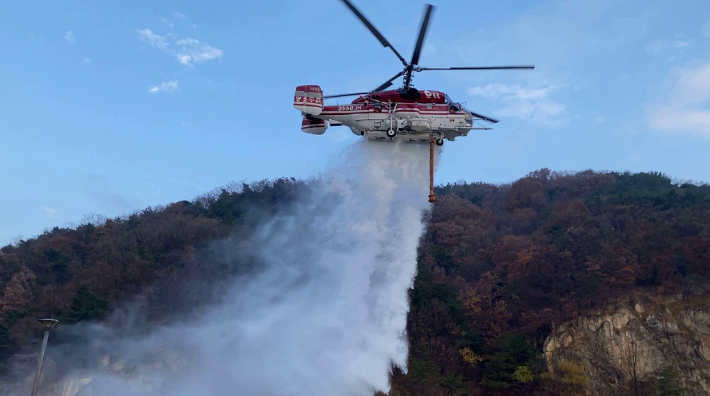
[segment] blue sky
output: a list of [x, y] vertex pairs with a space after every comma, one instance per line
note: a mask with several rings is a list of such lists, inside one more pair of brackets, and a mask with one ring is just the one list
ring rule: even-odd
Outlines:
[[[331, 128], [322, 137], [300, 133], [300, 114], [290, 106], [296, 84], [319, 84], [327, 94], [373, 89], [401, 69], [401, 65], [338, 0], [215, 3], [175, 1], [130, 2], [3, 2], [0, 11], [0, 246], [20, 236], [30, 238], [51, 227], [79, 223], [90, 212], [114, 217], [152, 206], [193, 198], [232, 181], [315, 176], [358, 138], [344, 128]], [[679, 180], [710, 182], [710, 1], [511, 1], [489, 2], [438, 0], [420, 64], [429, 67], [536, 64], [536, 71], [427, 72], [415, 74], [415, 87], [444, 91], [473, 110], [502, 119], [494, 130], [471, 132], [468, 137], [445, 146], [436, 176], [439, 183], [461, 181], [509, 182], [542, 167], [561, 170], [661, 171]], [[400, 0], [380, 1], [362, 0], [354, 2], [405, 58], [410, 58], [425, 1]]]

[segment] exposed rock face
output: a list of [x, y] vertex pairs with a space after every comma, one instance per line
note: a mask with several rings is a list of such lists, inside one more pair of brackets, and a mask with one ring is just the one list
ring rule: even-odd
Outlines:
[[676, 374], [674, 380], [684, 391], [684, 395], [710, 395], [710, 294], [704, 293], [657, 297], [645, 292], [635, 294], [632, 302], [627, 301], [613, 309], [609, 309], [592, 316], [578, 318], [557, 327], [545, 342], [544, 351], [548, 370], [555, 376], [565, 375], [560, 370], [560, 362], [572, 362], [583, 367], [586, 381], [580, 381], [580, 392], [589, 395], [612, 395], [635, 394], [644, 395], [654, 388], [655, 379], [663, 369], [672, 368]]

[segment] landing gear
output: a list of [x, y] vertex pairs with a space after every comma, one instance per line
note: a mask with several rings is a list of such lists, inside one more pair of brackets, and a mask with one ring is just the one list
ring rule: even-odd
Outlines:
[[396, 136], [397, 132], [393, 129], [389, 129], [386, 133], [386, 136], [389, 138], [394, 138]]
[[444, 142], [443, 139], [436, 139], [435, 143], [436, 143], [437, 146], [443, 146]]

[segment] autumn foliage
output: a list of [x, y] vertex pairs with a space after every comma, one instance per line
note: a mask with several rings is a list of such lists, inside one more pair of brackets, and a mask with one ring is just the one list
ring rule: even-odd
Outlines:
[[[555, 325], [604, 307], [630, 294], [635, 287], [651, 288], [655, 294], [673, 293], [687, 283], [707, 280], [710, 259], [710, 185], [675, 184], [661, 173], [599, 173], [588, 171], [564, 175], [543, 169], [508, 185], [456, 184], [439, 187], [437, 192], [440, 197], [431, 214], [429, 226], [420, 248], [418, 275], [411, 293], [412, 303], [408, 327], [411, 343], [409, 375], [396, 374], [392, 395], [519, 394], [548, 394], [551, 388], [541, 356], [542, 343]], [[566, 376], [558, 388], [586, 383], [580, 376], [577, 363], [568, 361], [573, 385]]]
[[[410, 354], [408, 374], [394, 369], [391, 395], [545, 394], [549, 381], [540, 355], [542, 344], [554, 326], [623, 298], [635, 288], [651, 288], [657, 293], [671, 293], [689, 280], [702, 281], [710, 275], [710, 185], [676, 184], [661, 173], [556, 173], [543, 168], [511, 184], [462, 183], [437, 187], [438, 200], [428, 215], [428, 227], [419, 247], [418, 274], [410, 293], [411, 309], [408, 319]], [[225, 187], [193, 201], [184, 201], [119, 218], [85, 222], [74, 229], [56, 228], [38, 237], [0, 248], [0, 354], [8, 356], [38, 339], [34, 317], [53, 316], [68, 322], [103, 319], [127, 301], [140, 305], [149, 323], [157, 325], [187, 314], [219, 295], [221, 280], [258, 267], [258, 260], [225, 260], [214, 247], [221, 239], [246, 240], [261, 221], [288, 207], [309, 184], [288, 178], [275, 181]], [[568, 386], [585, 383], [575, 362], [569, 362]]]

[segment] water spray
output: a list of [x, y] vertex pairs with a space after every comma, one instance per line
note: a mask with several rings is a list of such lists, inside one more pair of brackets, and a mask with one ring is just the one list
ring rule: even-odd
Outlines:
[[408, 291], [412, 286], [416, 271], [417, 246], [424, 229], [422, 213], [431, 207], [424, 200], [427, 165], [430, 171], [430, 194], [434, 162], [433, 146], [429, 147], [429, 165], [426, 160], [426, 146], [398, 142], [393, 145], [363, 141], [348, 147], [292, 206], [289, 210], [265, 221], [249, 239], [215, 241], [212, 252], [236, 261], [246, 254], [260, 263], [256, 270], [233, 280], [219, 303], [201, 308], [198, 318], [164, 326], [138, 338], [118, 335], [109, 327], [96, 324], [77, 330], [78, 338], [92, 341], [84, 347], [65, 345], [58, 364], [69, 367], [76, 361], [96, 362], [89, 366], [72, 370], [56, 388], [72, 384], [72, 389], [108, 396], [208, 396], [220, 394], [270, 395], [274, 396], [323, 395], [371, 396], [376, 391], [388, 392], [392, 366], [406, 370], [408, 355], [406, 328], [409, 306]]

